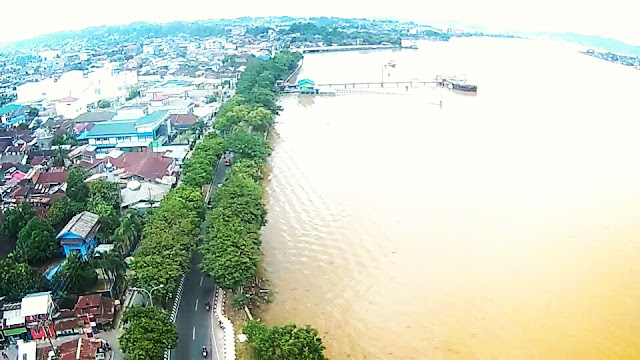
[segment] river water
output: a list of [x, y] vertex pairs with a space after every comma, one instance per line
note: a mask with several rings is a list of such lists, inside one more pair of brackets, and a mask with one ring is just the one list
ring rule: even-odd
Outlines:
[[[262, 318], [272, 325], [293, 322], [312, 325], [322, 332], [330, 359], [565, 359], [640, 358], [640, 140], [640, 71], [583, 55], [570, 45], [526, 40], [477, 38], [438, 43], [422, 42], [419, 50], [329, 53], [307, 55], [299, 78], [308, 77], [319, 83], [362, 81], [429, 79], [438, 74], [464, 74], [479, 86], [478, 96], [464, 96], [441, 89], [403, 89], [406, 95], [345, 95], [333, 97], [286, 96], [280, 100], [284, 109], [277, 120], [267, 182], [268, 224], [263, 231], [264, 272], [274, 291], [274, 302], [263, 311]], [[384, 70], [382, 65], [393, 59], [397, 68]]]

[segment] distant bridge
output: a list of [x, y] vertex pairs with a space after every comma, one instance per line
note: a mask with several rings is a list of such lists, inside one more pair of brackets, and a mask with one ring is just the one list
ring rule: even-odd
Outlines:
[[371, 50], [386, 49], [390, 49], [401, 48], [394, 45], [388, 44], [390, 45], [359, 45], [337, 46], [308, 47], [303, 47], [295, 49], [292, 49], [292, 51], [297, 51], [301, 53], [330, 52], [339, 51], [348, 51]]

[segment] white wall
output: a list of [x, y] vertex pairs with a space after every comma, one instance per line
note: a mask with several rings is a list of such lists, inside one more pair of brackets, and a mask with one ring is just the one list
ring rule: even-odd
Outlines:
[[79, 100], [72, 102], [59, 102], [55, 104], [56, 111], [57, 115], [61, 116], [65, 119], [74, 119], [81, 114], [85, 113], [87, 111], [86, 104], [81, 103]]

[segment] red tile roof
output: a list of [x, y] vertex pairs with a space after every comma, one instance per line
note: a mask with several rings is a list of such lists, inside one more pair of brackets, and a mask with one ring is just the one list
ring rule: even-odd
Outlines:
[[37, 184], [61, 184], [67, 181], [68, 173], [65, 171], [61, 171], [57, 172], [39, 172], [33, 177], [37, 177], [34, 182]]
[[191, 113], [189, 114], [177, 114], [171, 115], [170, 120], [173, 125], [176, 125], [189, 126], [197, 122], [198, 118], [197, 116]]
[[155, 180], [157, 178], [161, 178], [166, 175], [170, 175], [167, 170], [173, 161], [173, 159], [164, 157], [162, 153], [146, 152], [129, 152], [117, 158], [109, 160], [118, 169], [124, 169], [127, 174], [131, 175], [135, 175], [151, 181]]
[[68, 97], [66, 97], [60, 100], [60, 102], [65, 103], [69, 103], [77, 101], [79, 99], [70, 96]]
[[43, 163], [45, 159], [45, 157], [43, 156], [34, 156], [30, 164], [33, 165], [39, 165]]
[[74, 309], [77, 317], [82, 317], [87, 315], [94, 316], [96, 323], [107, 323], [113, 320], [115, 308], [115, 303], [113, 299], [96, 294], [92, 295], [80, 296]]
[[[104, 342], [99, 339], [89, 339], [84, 337], [65, 342], [57, 346], [57, 348], [60, 353], [60, 360], [95, 360], [96, 353], [98, 352]], [[42, 354], [41, 360], [47, 360], [50, 347], [46, 347]], [[79, 354], [77, 353], [79, 348]]]

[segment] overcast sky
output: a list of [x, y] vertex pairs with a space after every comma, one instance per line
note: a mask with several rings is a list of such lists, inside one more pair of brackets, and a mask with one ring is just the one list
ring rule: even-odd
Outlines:
[[0, 33], [0, 42], [14, 41], [60, 30], [76, 30], [91, 26], [110, 24], [124, 24], [136, 21], [163, 22], [177, 20], [189, 20], [213, 18], [230, 18], [242, 16], [273, 16], [284, 15], [293, 16], [390, 17], [408, 19], [424, 23], [454, 21], [485, 26], [494, 31], [509, 29], [525, 31], [569, 31], [592, 35], [612, 37], [634, 45], [640, 45], [640, 23], [637, 19], [640, 8], [640, 0], [423, 0], [324, 0], [316, 1], [284, 0], [248, 0], [240, 1], [218, 0], [180, 0], [176, 1], [146, 0], [2, 0], [2, 29]]

